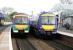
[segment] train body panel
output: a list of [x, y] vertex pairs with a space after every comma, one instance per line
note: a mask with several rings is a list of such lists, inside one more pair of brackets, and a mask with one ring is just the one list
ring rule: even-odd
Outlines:
[[58, 20], [57, 16], [52, 13], [51, 14], [49, 13], [44, 13], [40, 15], [39, 14], [38, 25], [37, 23], [37, 28], [39, 32], [39, 33], [36, 34], [41, 35], [47, 35], [56, 34], [57, 32], [58, 27], [58, 23], [57, 18]]
[[15, 15], [15, 18], [13, 20], [13, 24], [11, 28], [11, 32], [14, 37], [15, 34], [19, 35], [17, 34], [22, 35], [23, 35], [27, 36], [29, 32], [30, 27], [29, 24], [29, 20], [27, 15], [23, 14], [19, 14]]

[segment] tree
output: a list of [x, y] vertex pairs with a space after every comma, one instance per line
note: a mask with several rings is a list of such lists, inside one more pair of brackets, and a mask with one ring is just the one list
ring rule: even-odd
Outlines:
[[67, 4], [73, 4], [73, 1], [71, 0], [59, 0], [62, 2], [60, 3]]
[[13, 16], [18, 12], [11, 12], [13, 13], [9, 14], [11, 21], [13, 18]]
[[57, 12], [59, 17], [59, 24], [60, 22], [60, 21], [66, 17], [70, 17], [68, 16], [73, 15], [73, 2], [70, 2], [70, 0], [60, 0], [61, 2], [55, 5], [53, 9], [55, 13], [56, 12]]
[[12, 8], [10, 7], [3, 7], [1, 10], [2, 12], [5, 16], [5, 21], [11, 21], [12, 19], [12, 14], [13, 16], [16, 11]]
[[16, 10], [12, 9], [14, 8], [8, 7], [3, 7], [2, 10], [3, 13], [7, 15], [8, 15]]
[[[60, 12], [61, 12], [61, 17], [66, 17], [73, 14], [73, 2], [71, 2], [72, 0], [59, 0], [62, 2], [60, 3], [55, 5], [53, 9], [55, 10], [53, 11]], [[70, 5], [70, 1], [71, 3]]]

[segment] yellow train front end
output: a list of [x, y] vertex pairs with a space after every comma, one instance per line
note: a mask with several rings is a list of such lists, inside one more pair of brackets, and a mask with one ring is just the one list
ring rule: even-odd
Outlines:
[[53, 31], [55, 29], [55, 25], [42, 25], [42, 29], [44, 29], [46, 31]]

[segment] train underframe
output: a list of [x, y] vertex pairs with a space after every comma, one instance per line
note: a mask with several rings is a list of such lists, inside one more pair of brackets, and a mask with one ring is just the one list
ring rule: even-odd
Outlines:
[[55, 39], [61, 38], [61, 35], [56, 31], [58, 30], [52, 31], [39, 30], [38, 30], [35, 26], [31, 28], [31, 32], [35, 37], [45, 39], [52, 39], [50, 38]]
[[14, 37], [28, 37], [29, 32], [27, 33], [24, 32], [24, 30], [18, 30], [18, 32], [13, 32], [13, 29], [11, 29], [11, 36]]

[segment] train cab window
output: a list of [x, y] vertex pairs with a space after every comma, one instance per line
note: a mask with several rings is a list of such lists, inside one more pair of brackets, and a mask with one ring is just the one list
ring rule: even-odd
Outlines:
[[55, 17], [51, 16], [45, 16], [47, 17], [42, 17], [41, 22], [43, 24], [55, 24]]
[[27, 24], [29, 23], [28, 18], [22, 18], [22, 23]]
[[49, 24], [55, 24], [55, 17], [49, 17]]
[[28, 24], [28, 19], [24, 17], [20, 18], [22, 17], [18, 18], [15, 18], [13, 21], [13, 23], [18, 24]]
[[49, 24], [49, 22], [48, 17], [42, 17], [41, 21], [43, 25], [44, 24]]

